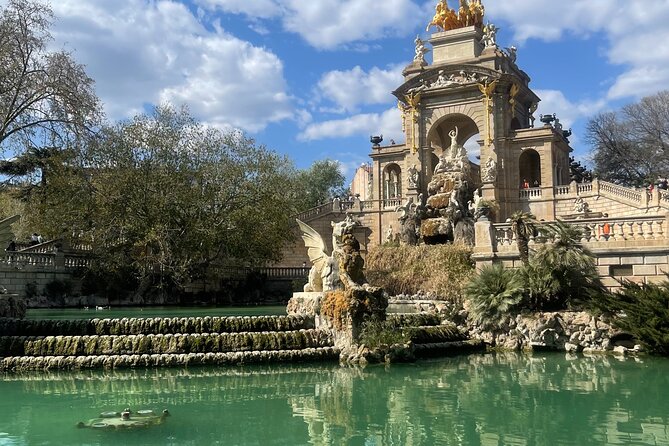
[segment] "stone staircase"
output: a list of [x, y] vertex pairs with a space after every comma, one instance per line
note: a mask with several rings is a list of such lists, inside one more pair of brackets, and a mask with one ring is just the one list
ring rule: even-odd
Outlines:
[[104, 369], [169, 366], [222, 365], [320, 361], [335, 361], [339, 354], [328, 331], [315, 330], [313, 318], [298, 316], [258, 316], [248, 317], [146, 318], [100, 319], [64, 321], [0, 319], [0, 371], [95, 369]]

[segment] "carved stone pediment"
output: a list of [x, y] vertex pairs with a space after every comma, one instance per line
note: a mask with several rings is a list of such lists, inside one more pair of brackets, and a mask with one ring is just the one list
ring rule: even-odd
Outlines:
[[393, 94], [402, 100], [405, 95], [413, 93], [460, 87], [485, 83], [489, 83], [500, 78], [501, 74], [494, 70], [483, 67], [467, 65], [453, 65], [446, 67], [438, 67], [427, 70], [419, 75], [410, 79], [397, 89]]

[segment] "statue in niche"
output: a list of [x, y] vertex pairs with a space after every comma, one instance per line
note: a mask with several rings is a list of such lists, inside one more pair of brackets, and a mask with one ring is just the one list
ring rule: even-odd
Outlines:
[[493, 23], [488, 22], [483, 29], [483, 36], [481, 42], [485, 48], [497, 48], [496, 35], [499, 30]]
[[419, 188], [419, 172], [415, 164], [408, 170], [408, 176], [409, 188]]
[[481, 171], [481, 177], [483, 182], [487, 182], [491, 183], [496, 180], [497, 172], [497, 164], [493, 158], [490, 155], [487, 159], [485, 164]]
[[430, 50], [424, 46], [424, 41], [418, 35], [415, 40], [415, 51], [414, 62], [419, 62], [422, 66], [426, 64], [425, 56]]

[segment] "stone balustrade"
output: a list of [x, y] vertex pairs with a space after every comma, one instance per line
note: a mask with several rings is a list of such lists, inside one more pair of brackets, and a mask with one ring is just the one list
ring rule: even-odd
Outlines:
[[521, 189], [520, 192], [520, 198], [523, 199], [534, 199], [541, 198], [542, 196], [542, 189], [540, 188], [530, 188], [526, 189]]
[[382, 208], [385, 209], [394, 209], [402, 205], [402, 199], [400, 198], [392, 198], [390, 199], [386, 199], [382, 201]]
[[84, 256], [74, 255], [67, 255], [61, 252], [6, 252], [4, 256], [0, 258], [0, 264], [4, 266], [20, 269], [28, 268], [49, 269], [78, 268], [89, 267], [91, 263], [91, 259]]
[[[669, 239], [667, 232], [668, 223], [666, 217], [632, 217], [615, 219], [611, 218], [599, 219], [586, 219], [563, 222], [569, 225], [581, 228], [582, 232], [582, 242], [589, 244], [603, 244], [621, 241], [664, 240]], [[515, 246], [516, 242], [515, 235], [511, 229], [511, 225], [507, 223], [493, 225], [496, 247]], [[541, 230], [539, 225], [537, 237], [532, 236], [529, 243], [548, 243], [552, 242], [549, 236]]]

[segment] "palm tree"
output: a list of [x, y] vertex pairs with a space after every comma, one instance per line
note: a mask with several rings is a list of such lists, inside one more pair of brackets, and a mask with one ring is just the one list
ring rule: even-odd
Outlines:
[[522, 276], [528, 291], [530, 306], [536, 309], [545, 310], [558, 310], [570, 305], [580, 306], [596, 297], [605, 291], [597, 270], [594, 260], [590, 251], [581, 244], [582, 229], [559, 221], [545, 225], [546, 232], [554, 239], [553, 243], [542, 246], [534, 253], [531, 264], [523, 268]]
[[521, 211], [516, 211], [511, 216], [511, 229], [515, 236], [519, 251], [520, 259], [524, 265], [528, 265], [529, 255], [529, 241], [536, 231], [537, 222], [535, 217], [532, 213]]

